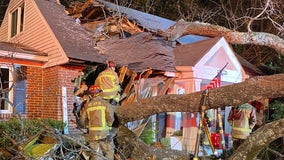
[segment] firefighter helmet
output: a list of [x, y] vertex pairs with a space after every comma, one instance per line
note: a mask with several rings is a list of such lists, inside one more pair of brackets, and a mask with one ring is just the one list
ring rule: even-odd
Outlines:
[[95, 85], [91, 85], [93, 86], [90, 86], [89, 91], [92, 95], [97, 95], [95, 96], [99, 95], [100, 91], [101, 93], [102, 91], [99, 86]]

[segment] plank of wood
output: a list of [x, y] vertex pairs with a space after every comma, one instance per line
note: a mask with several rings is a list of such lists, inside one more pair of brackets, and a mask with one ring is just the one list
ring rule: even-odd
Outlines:
[[134, 83], [133, 83], [135, 78], [137, 75], [137, 73], [136, 72], [132, 72], [131, 78], [130, 79], [125, 89], [124, 90], [122, 95], [124, 95], [121, 97], [125, 97], [127, 94], [128, 96], [128, 94], [132, 87]]
[[174, 78], [167, 78], [163, 87], [161, 90], [158, 94], [160, 96], [161, 95], [165, 95], [167, 90], [168, 90], [168, 89], [171, 83], [172, 84], [174, 82]]
[[121, 103], [121, 106], [124, 106], [134, 102], [134, 101], [136, 98], [136, 93], [135, 92], [131, 92], [131, 93], [127, 98], [126, 96], [126, 100], [125, 98]]
[[122, 85], [122, 83], [125, 77], [127, 70], [129, 70], [128, 67], [124, 66], [120, 68], [119, 75], [119, 81]]

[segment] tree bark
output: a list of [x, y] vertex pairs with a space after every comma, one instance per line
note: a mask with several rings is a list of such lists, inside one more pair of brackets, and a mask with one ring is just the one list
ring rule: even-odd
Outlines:
[[264, 32], [238, 32], [221, 26], [209, 24], [210, 23], [192, 22], [187, 22], [183, 20], [179, 20], [176, 24], [171, 27], [167, 31], [163, 31], [159, 30], [157, 34], [162, 36], [166, 38], [171, 41], [173, 41], [177, 39], [182, 36], [190, 34], [206, 36], [213, 37], [223, 36], [230, 44], [253, 44], [257, 45], [266, 46], [274, 49], [279, 52], [284, 56], [284, 40], [277, 36], [276, 35]]
[[[255, 100], [266, 98], [271, 98], [284, 97], [284, 74], [275, 74], [277, 75], [253, 77], [243, 82], [231, 85], [209, 90], [209, 95], [208, 100], [207, 109], [211, 108], [215, 108], [227, 106], [236, 106], [250, 101]], [[203, 92], [195, 92], [190, 94], [178, 95], [166, 95], [153, 97], [141, 100], [122, 107], [119, 107], [116, 112], [118, 116], [119, 120], [122, 124], [132, 121], [141, 119], [149, 116], [154, 114], [166, 112], [198, 112], [200, 100]]]
[[147, 145], [139, 139], [136, 134], [131, 131], [126, 127], [122, 124], [118, 129], [118, 135], [116, 138], [118, 145], [119, 152], [127, 158], [140, 159], [138, 160], [150, 159], [150, 157], [155, 157], [158, 159], [168, 158], [169, 159], [189, 159], [190, 154], [184, 151], [179, 151], [167, 149], [160, 149], [152, 147]]
[[[117, 140], [119, 145], [118, 147], [120, 152], [125, 151], [121, 153], [128, 158], [130, 157], [134, 159], [139, 159], [143, 160], [146, 159], [150, 159], [150, 157], [155, 157], [159, 159], [167, 158], [168, 160], [187, 159], [193, 156], [185, 152], [181, 151], [161, 149], [154, 148], [150, 146], [148, 146], [144, 143], [132, 132], [125, 127], [120, 125], [118, 132]], [[280, 119], [282, 120], [275, 121], [264, 125], [252, 133], [246, 140], [227, 160], [250, 160], [254, 158], [260, 151], [269, 145], [273, 141], [279, 138], [284, 136], [284, 119]]]
[[[143, 143], [134, 133], [127, 129], [124, 125], [127, 122], [144, 118], [154, 114], [165, 112], [198, 112], [201, 96], [203, 92], [196, 92], [191, 94], [179, 95], [168, 95], [153, 97], [141, 100], [125, 106], [118, 108], [116, 112], [120, 121], [121, 125], [118, 132], [118, 140], [119, 146], [128, 146], [127, 149], [129, 151], [128, 155], [136, 159], [146, 159], [153, 155], [160, 158], [163, 157], [171, 157], [168, 159], [180, 159], [190, 156], [183, 152], [155, 149]], [[209, 90], [209, 95], [207, 104], [207, 108], [215, 108], [227, 106], [235, 106], [254, 100], [266, 98], [284, 97], [284, 74], [277, 74], [275, 75], [254, 77], [243, 82], [227, 86]], [[284, 136], [284, 119], [267, 124], [255, 131], [240, 147], [229, 159], [251, 159], [259, 153], [261, 149], [262, 149], [274, 140]]]
[[239, 146], [239, 147], [229, 159], [230, 160], [241, 160], [239, 159], [246, 160], [250, 160], [254, 158], [260, 151], [269, 145], [272, 141], [284, 136], [284, 118], [280, 120], [276, 121], [266, 124], [258, 129], [249, 136], [244, 143]]

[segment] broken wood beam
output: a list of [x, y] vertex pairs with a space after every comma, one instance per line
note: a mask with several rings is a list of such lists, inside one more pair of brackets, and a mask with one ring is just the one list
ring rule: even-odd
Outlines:
[[133, 85], [133, 83], [137, 75], [137, 73], [136, 72], [132, 72], [131, 78], [130, 78], [129, 82], [123, 92], [122, 97], [126, 97], [130, 91]]
[[124, 66], [120, 68], [119, 75], [119, 82], [121, 85], [125, 77], [126, 73], [129, 69], [125, 66]]
[[167, 78], [165, 81], [165, 83], [161, 90], [158, 94], [160, 96], [161, 95], [165, 95], [167, 90], [168, 90], [168, 89], [171, 83], [172, 84], [174, 82], [174, 78]]

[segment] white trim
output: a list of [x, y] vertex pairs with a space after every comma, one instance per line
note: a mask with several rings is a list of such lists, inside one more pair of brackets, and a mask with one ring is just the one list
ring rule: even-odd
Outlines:
[[[11, 66], [6, 64], [0, 63], [0, 68], [4, 68], [9, 70], [9, 88], [11, 88], [13, 84], [13, 78], [12, 74], [13, 70], [13, 67], [9, 67]], [[10, 103], [6, 102], [4, 102], [8, 104], [8, 109], [4, 110], [1, 110], [0, 108], [0, 114], [9, 114], [13, 113], [13, 108]], [[9, 91], [8, 96], [9, 101], [12, 103], [13, 103], [13, 98], [14, 94], [13, 96], [14, 91], [12, 87], [11, 91]]]
[[[9, 11], [8, 18], [8, 40], [14, 39], [18, 35], [24, 31], [24, 23], [23, 26], [23, 28], [21, 32], [20, 30], [21, 21], [22, 15], [21, 17], [22, 12], [22, 8], [21, 7], [23, 6], [25, 10], [26, 5], [24, 1], [21, 1], [17, 3], [14, 8]], [[13, 37], [11, 34], [12, 30], [11, 32], [12, 22], [12, 15], [15, 11], [19, 12], [17, 14], [17, 31], [15, 35]], [[25, 24], [25, 14], [23, 18], [23, 24], [24, 22]]]
[[67, 88], [64, 86], [62, 86], [62, 107], [63, 111], [62, 109], [63, 115], [63, 122], [67, 124], [66, 125], [64, 129], [64, 134], [69, 134], [68, 127], [68, 113], [67, 98]]
[[2, 57], [6, 56], [12, 58], [11, 55], [13, 55], [13, 58], [23, 59], [27, 60], [31, 60], [43, 62], [47, 62], [48, 61], [48, 57], [46, 56], [37, 55], [33, 54], [28, 54], [19, 52], [15, 52], [0, 50], [0, 56]]

